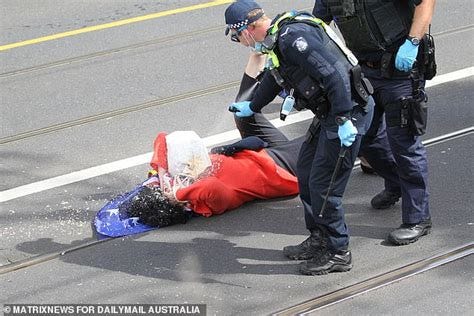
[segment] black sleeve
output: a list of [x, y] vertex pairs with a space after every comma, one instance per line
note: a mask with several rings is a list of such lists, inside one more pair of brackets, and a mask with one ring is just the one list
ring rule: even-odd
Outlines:
[[212, 148], [211, 151], [212, 154], [223, 154], [227, 156], [230, 156], [245, 149], [257, 151], [268, 146], [268, 144], [257, 136], [250, 136], [229, 145], [225, 145]]
[[255, 78], [249, 76], [248, 74], [244, 73], [241, 82], [238, 93], [235, 99], [235, 102], [248, 101], [252, 100], [254, 94], [258, 87], [259, 83], [259, 81]]
[[266, 70], [263, 77], [261, 82], [253, 97], [250, 105], [250, 109], [254, 112], [257, 113], [261, 112], [261, 109], [273, 100], [278, 94], [282, 89], [277, 83], [274, 78], [268, 70]]

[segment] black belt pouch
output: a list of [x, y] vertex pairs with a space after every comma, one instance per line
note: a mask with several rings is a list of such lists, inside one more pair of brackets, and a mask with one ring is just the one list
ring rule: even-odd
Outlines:
[[413, 135], [418, 136], [424, 135], [426, 131], [428, 110], [427, 103], [424, 101], [417, 101], [412, 99], [408, 99], [409, 103], [408, 110], [409, 113], [408, 124], [410, 130]]
[[425, 134], [427, 125], [427, 105], [425, 101], [417, 101], [411, 98], [403, 98], [397, 102], [385, 105], [385, 112], [387, 127], [393, 127], [408, 128], [410, 133], [413, 135], [418, 136]]

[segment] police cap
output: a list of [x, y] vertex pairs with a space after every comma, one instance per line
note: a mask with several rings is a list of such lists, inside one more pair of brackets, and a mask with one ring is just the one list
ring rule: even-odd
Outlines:
[[249, 0], [239, 0], [234, 2], [226, 9], [225, 14], [225, 21], [227, 25], [226, 32], [226, 36], [231, 28], [237, 30], [245, 26], [254, 22], [263, 16], [264, 12], [260, 5], [253, 1]]

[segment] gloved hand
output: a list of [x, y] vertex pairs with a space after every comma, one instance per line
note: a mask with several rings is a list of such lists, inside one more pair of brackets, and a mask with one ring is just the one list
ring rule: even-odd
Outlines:
[[344, 146], [349, 147], [352, 145], [356, 138], [356, 136], [358, 132], [356, 128], [353, 124], [351, 120], [347, 120], [344, 124], [339, 126], [338, 133], [341, 142], [341, 146]]
[[407, 72], [411, 70], [416, 59], [418, 52], [418, 45], [413, 45], [410, 40], [406, 39], [404, 43], [399, 49], [396, 56], [395, 61], [395, 67], [399, 70]]
[[250, 108], [250, 101], [241, 101], [243, 102], [239, 102], [233, 103], [230, 105], [228, 110], [231, 112], [234, 112], [236, 116], [241, 117], [248, 117], [254, 115], [254, 113]]

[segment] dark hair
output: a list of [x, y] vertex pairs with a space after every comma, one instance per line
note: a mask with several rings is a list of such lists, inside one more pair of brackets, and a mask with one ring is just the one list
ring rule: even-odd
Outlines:
[[142, 190], [134, 197], [132, 199], [128, 205], [126, 205], [127, 209], [126, 212], [131, 217], [138, 217], [140, 222], [147, 225], [155, 227], [162, 227], [180, 223], [184, 224], [190, 216], [188, 211], [180, 204], [176, 203], [171, 203], [169, 200], [158, 187], [152, 187], [144, 186]]

